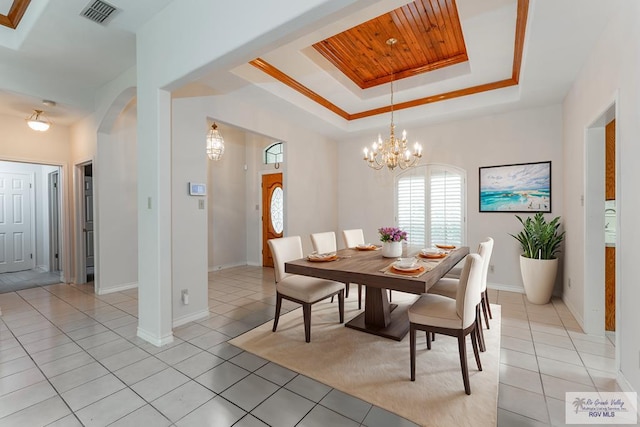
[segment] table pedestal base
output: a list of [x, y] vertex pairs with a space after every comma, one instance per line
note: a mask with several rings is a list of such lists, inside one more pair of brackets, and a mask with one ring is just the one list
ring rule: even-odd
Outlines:
[[365, 311], [354, 318], [344, 325], [347, 327], [398, 341], [402, 340], [409, 330], [409, 322], [407, 312], [408, 307], [399, 307], [395, 304], [389, 304], [387, 296], [387, 290], [373, 287], [367, 287], [365, 298]]
[[365, 313], [360, 314], [344, 325], [346, 327], [373, 334], [398, 341], [401, 341], [405, 337], [409, 330], [409, 322], [406, 307], [402, 307], [396, 310], [397, 306], [396, 304], [391, 304], [391, 321], [388, 327], [381, 327], [365, 324]]

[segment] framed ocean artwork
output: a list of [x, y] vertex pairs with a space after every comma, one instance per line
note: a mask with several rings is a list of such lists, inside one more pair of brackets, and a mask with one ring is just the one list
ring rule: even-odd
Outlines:
[[551, 212], [551, 161], [541, 162], [483, 167], [479, 167], [479, 212], [516, 212], [520, 213], [529, 212], [535, 213], [540, 212], [547, 213]]

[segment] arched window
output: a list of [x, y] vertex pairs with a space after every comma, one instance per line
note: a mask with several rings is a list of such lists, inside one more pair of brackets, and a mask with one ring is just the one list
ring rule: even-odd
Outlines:
[[277, 164], [283, 162], [283, 142], [278, 142], [271, 145], [265, 149], [264, 154], [264, 164]]
[[450, 165], [431, 164], [411, 169], [398, 175], [396, 179], [396, 219], [398, 227], [408, 232], [408, 242], [413, 245], [428, 247], [437, 243], [453, 244], [459, 246], [466, 243], [466, 171]]

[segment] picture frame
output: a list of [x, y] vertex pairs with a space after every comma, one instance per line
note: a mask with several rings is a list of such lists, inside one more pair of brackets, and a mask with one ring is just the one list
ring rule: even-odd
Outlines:
[[550, 213], [552, 208], [551, 185], [551, 161], [528, 163], [479, 167], [479, 212], [544, 213]]

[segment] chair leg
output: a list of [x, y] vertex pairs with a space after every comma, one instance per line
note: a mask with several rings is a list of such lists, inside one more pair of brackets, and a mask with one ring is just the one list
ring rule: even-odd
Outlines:
[[341, 290], [338, 295], [339, 308], [339, 312], [340, 324], [344, 323], [344, 305], [345, 295], [344, 290]]
[[484, 352], [486, 351], [486, 347], [484, 337], [482, 326], [480, 309], [480, 305], [479, 303], [476, 307], [476, 317], [475, 322], [478, 333], [477, 337], [477, 341], [479, 345], [480, 351]]
[[477, 342], [477, 335], [475, 335], [479, 332], [475, 329], [471, 331], [471, 335], [473, 350], [477, 365], [479, 371], [482, 371], [482, 367], [479, 354]]
[[360, 284], [358, 284], [358, 309], [360, 310], [362, 307], [361, 303], [362, 295], [362, 285]]
[[464, 385], [466, 394], [469, 395], [471, 394], [469, 381], [467, 361], [466, 354], [466, 342], [465, 337], [460, 330], [458, 337], [458, 343], [461, 367]]
[[426, 330], [426, 335], [427, 349], [430, 350], [431, 350], [431, 342], [434, 335], [434, 333], [427, 331]]
[[393, 291], [389, 290], [389, 302], [393, 301], [392, 300], [392, 292]]
[[484, 299], [486, 303], [490, 319], [493, 319], [491, 309], [489, 299], [488, 292], [485, 288], [485, 290], [483, 293]]
[[349, 297], [350, 283], [345, 283], [345, 297], [347, 298]]
[[303, 312], [304, 323], [305, 333], [305, 340], [308, 344], [310, 342], [310, 338], [311, 316], [311, 304], [307, 303], [303, 303], [305, 304], [302, 304]]
[[487, 329], [490, 329], [488, 313], [488, 302], [483, 295], [481, 298], [481, 304], [485, 322]]
[[415, 381], [416, 359], [416, 330], [413, 324], [410, 324], [410, 363], [411, 381]]
[[274, 322], [272, 330], [274, 332], [276, 331], [278, 323], [281, 310], [282, 300], [282, 296], [278, 293], [277, 292], [276, 308]]

